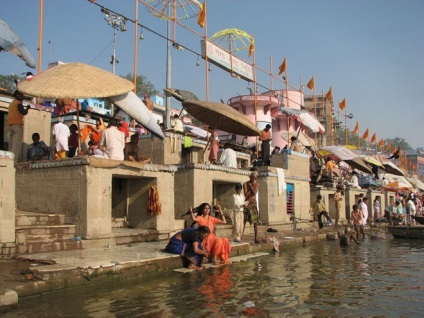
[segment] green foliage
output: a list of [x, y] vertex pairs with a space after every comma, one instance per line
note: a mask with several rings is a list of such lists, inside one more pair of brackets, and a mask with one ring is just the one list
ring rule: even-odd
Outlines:
[[407, 150], [411, 150], [412, 148], [405, 139], [397, 137], [393, 138], [395, 139], [386, 139], [385, 141], [386, 143], [390, 143], [392, 147], [391, 147], [392, 149], [396, 148], [397, 149]]
[[[142, 98], [145, 94], [153, 96], [159, 93], [155, 88], [153, 84], [149, 81], [148, 81], [146, 77], [141, 75], [138, 75], [136, 79], [136, 95]], [[120, 76], [132, 82], [134, 81], [134, 76], [133, 74], [129, 74], [125, 76]]]
[[[353, 132], [347, 129], [348, 135], [347, 141], [348, 140], [347, 144], [355, 146], [358, 146], [358, 138], [359, 140], [359, 148], [374, 148], [376, 147], [375, 143], [371, 144], [364, 140], [356, 134], [354, 136]], [[413, 148], [402, 138], [396, 137], [392, 139], [389, 138], [385, 139], [385, 146], [388, 142], [392, 145], [392, 149], [397, 148], [395, 149], [410, 150]], [[345, 144], [346, 137], [346, 133], [345, 129], [337, 129], [335, 137], [335, 144]], [[377, 140], [377, 144], [378, 142], [380, 140]]]
[[16, 89], [15, 82], [15, 81], [19, 81], [23, 79], [24, 78], [21, 78], [16, 75], [0, 75], [0, 87], [8, 90], [13, 91]]

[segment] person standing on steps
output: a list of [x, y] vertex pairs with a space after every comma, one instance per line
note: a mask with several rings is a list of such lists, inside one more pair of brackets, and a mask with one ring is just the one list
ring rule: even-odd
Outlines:
[[272, 140], [270, 131], [271, 127], [272, 126], [268, 123], [264, 129], [260, 131], [260, 135], [259, 139], [261, 140], [261, 153], [262, 161], [264, 165], [269, 166], [270, 164], [270, 144], [271, 140]]
[[24, 116], [26, 116], [30, 107], [29, 105], [25, 107], [22, 103], [24, 99], [24, 95], [20, 92], [17, 89], [14, 93], [14, 99], [9, 105], [9, 109], [7, 123], [9, 132], [10, 140], [9, 149], [14, 155], [14, 159], [15, 163], [22, 161], [22, 152], [23, 134]]
[[251, 172], [249, 181], [248, 181], [243, 184], [243, 192], [246, 199], [247, 204], [244, 208], [244, 224], [242, 234], [242, 238], [245, 230], [246, 223], [253, 224], [254, 228], [254, 243], [261, 243], [258, 239], [258, 221], [259, 221], [257, 204], [256, 195], [259, 190], [259, 185], [257, 181], [258, 173], [256, 172]]
[[338, 226], [338, 221], [340, 217], [340, 214], [342, 205], [343, 195], [342, 190], [343, 190], [341, 186], [337, 186], [337, 189], [334, 195], [333, 199], [335, 203], [336, 214], [335, 219], [335, 226]]
[[322, 219], [323, 214], [324, 216], [327, 220], [329, 224], [330, 225], [334, 224], [333, 223], [328, 213], [322, 200], [322, 195], [317, 195], [317, 197], [315, 202], [313, 205], [313, 210], [314, 214], [317, 218], [319, 227], [319, 229], [322, 229], [324, 226]]

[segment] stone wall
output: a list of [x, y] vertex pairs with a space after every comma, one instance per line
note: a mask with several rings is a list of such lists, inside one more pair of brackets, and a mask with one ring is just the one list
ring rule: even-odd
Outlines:
[[0, 247], [4, 244], [13, 243], [15, 242], [15, 177], [14, 158], [12, 152], [0, 151]]
[[[112, 188], [112, 181], [117, 179], [122, 180], [127, 185], [125, 199], [127, 217], [131, 227], [138, 228], [153, 228], [159, 231], [172, 231], [176, 228], [173, 219], [173, 208], [174, 204], [173, 187], [173, 176], [174, 170], [168, 167], [134, 164], [105, 159], [85, 158], [56, 161], [18, 164], [16, 189], [18, 193], [26, 195], [18, 195], [16, 199], [17, 205], [20, 210], [44, 213], [57, 213], [65, 215], [65, 222], [77, 225], [76, 234], [86, 237], [100, 237], [110, 235], [112, 227], [112, 198], [118, 190]], [[162, 207], [162, 213], [157, 216], [149, 216], [147, 212], [148, 190], [151, 185], [156, 185], [158, 190]]]

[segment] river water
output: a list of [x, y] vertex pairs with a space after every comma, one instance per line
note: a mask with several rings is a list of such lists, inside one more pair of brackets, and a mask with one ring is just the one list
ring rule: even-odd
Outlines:
[[394, 240], [389, 233], [379, 232], [376, 239], [369, 236], [359, 244], [341, 248], [337, 241], [319, 241], [300, 247], [283, 248], [280, 252], [223, 267], [208, 269], [200, 272], [183, 274], [174, 272], [159, 274], [154, 277], [84, 288], [19, 300], [18, 308], [6, 313], [2, 317], [202, 317], [244, 317], [249, 314], [258, 317], [422, 317], [424, 313], [424, 240]]

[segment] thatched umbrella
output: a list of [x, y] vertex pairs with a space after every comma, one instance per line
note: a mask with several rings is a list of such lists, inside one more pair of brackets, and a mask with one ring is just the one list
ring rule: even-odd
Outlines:
[[123, 94], [133, 90], [134, 84], [128, 80], [99, 68], [89, 65], [81, 63], [68, 63], [53, 67], [35, 76], [29, 80], [26, 80], [18, 84], [18, 90], [23, 93], [29, 96], [38, 97], [60, 99], [97, 98], [109, 97]]
[[192, 116], [216, 130], [219, 130], [244, 136], [259, 136], [260, 134], [258, 129], [247, 117], [228, 105], [221, 103], [192, 100], [186, 100], [182, 102], [182, 104], [185, 110]]

